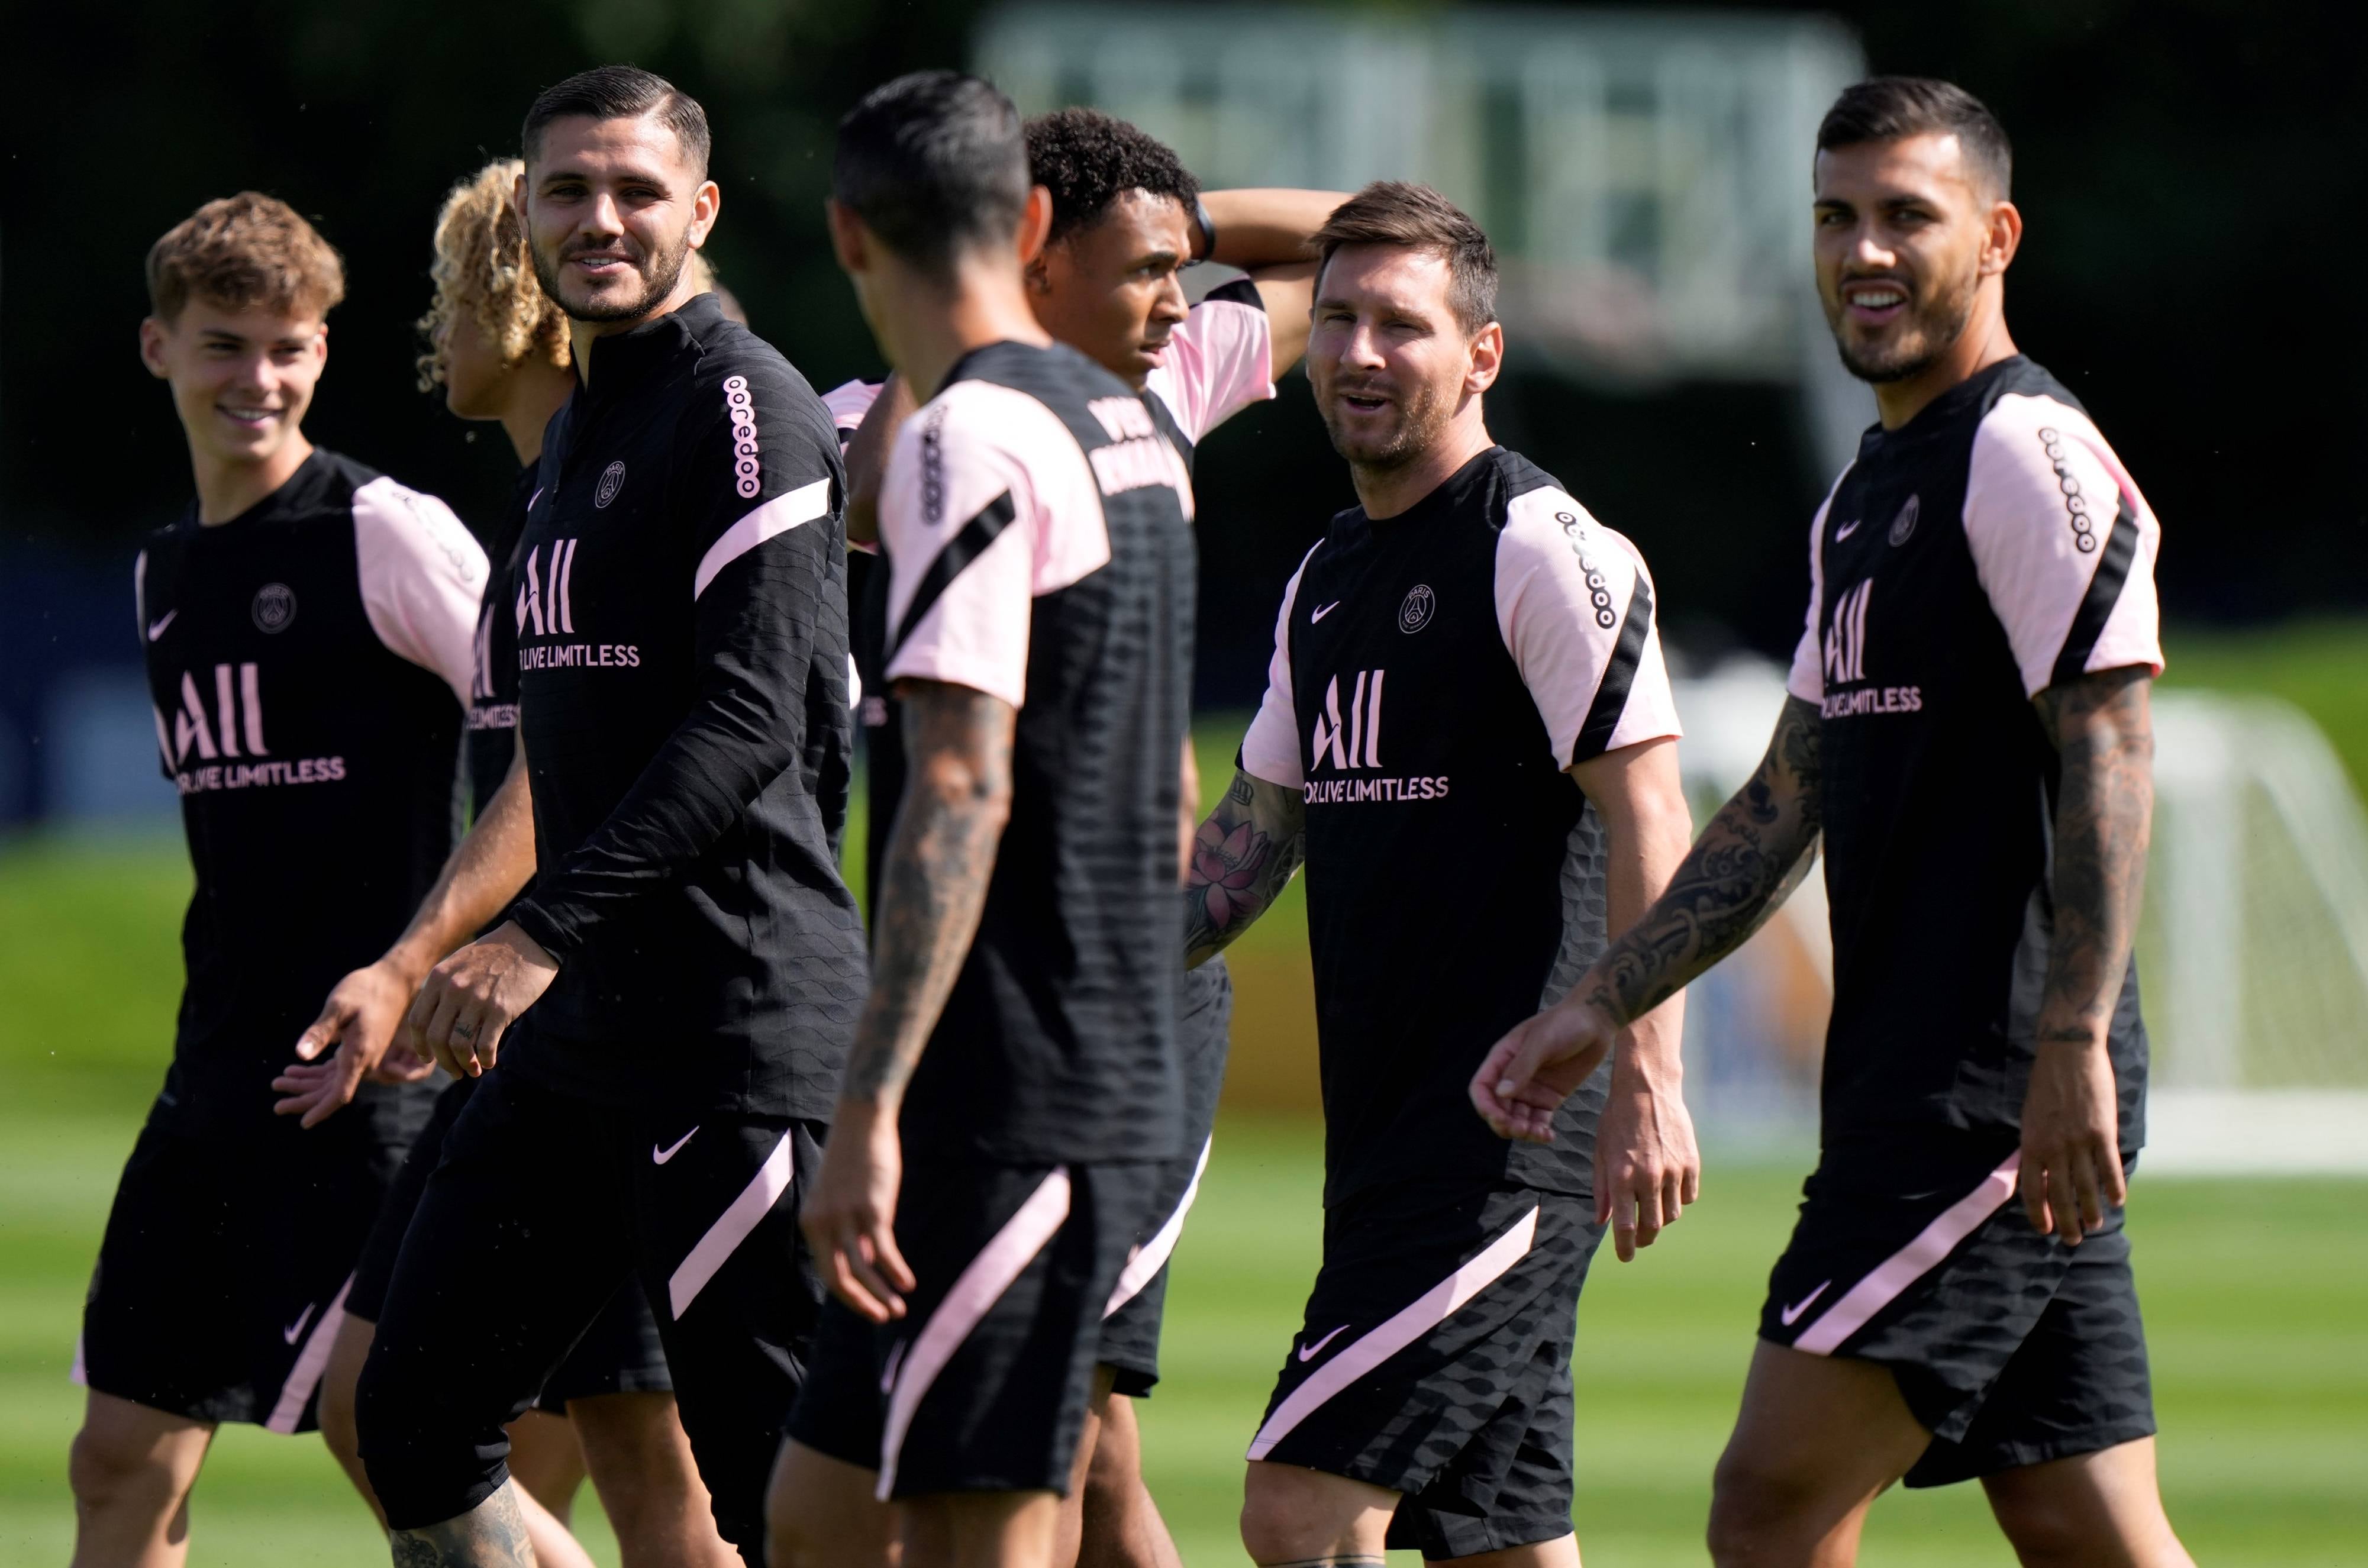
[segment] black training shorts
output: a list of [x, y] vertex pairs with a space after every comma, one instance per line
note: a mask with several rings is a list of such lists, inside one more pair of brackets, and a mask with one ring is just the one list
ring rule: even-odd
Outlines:
[[194, 1137], [166, 1129], [153, 1110], [121, 1176], [91, 1281], [74, 1377], [95, 1390], [200, 1422], [251, 1422], [285, 1434], [315, 1426], [317, 1390], [341, 1321], [357, 1257], [419, 1119], [338, 1117], [309, 1131], [290, 1117], [228, 1137]]
[[2155, 1433], [2148, 1362], [2125, 1234], [2118, 1210], [2075, 1248], [2033, 1230], [2015, 1192], [2019, 1152], [2009, 1144], [1964, 1139], [1964, 1159], [1902, 1167], [1833, 1157], [1810, 1177], [1793, 1239], [1773, 1270], [1759, 1332], [1767, 1342], [1814, 1354], [1846, 1356], [1888, 1366], [1915, 1417], [1935, 1434], [1933, 1442], [1905, 1479], [1909, 1486], [1938, 1485], [2113, 1447]]
[[1168, 1167], [1164, 1162], [1011, 1167], [968, 1161], [925, 1161], [907, 1165], [897, 1210], [896, 1244], [918, 1280], [905, 1318], [875, 1326], [836, 1301], [829, 1301], [789, 1436], [809, 1449], [876, 1471], [882, 1498], [951, 1492], [1066, 1490], [1100, 1352], [1101, 1323]]
[[1233, 993], [1225, 963], [1220, 955], [1183, 975], [1178, 1037], [1185, 1090], [1187, 1153], [1168, 1165], [1158, 1189], [1148, 1227], [1121, 1274], [1121, 1285], [1103, 1325], [1099, 1361], [1114, 1369], [1113, 1392], [1133, 1397], [1145, 1397], [1159, 1379], [1158, 1357], [1170, 1256], [1181, 1233], [1211, 1153], [1212, 1131], [1227, 1060]]
[[[615, 1393], [671, 1392], [672, 1385], [655, 1318], [637, 1284], [623, 1284], [541, 1387], [535, 1407], [564, 1416], [568, 1401]], [[448, 1085], [436, 1100], [429, 1120], [404, 1160], [361, 1254], [346, 1304], [347, 1315], [375, 1324], [381, 1314], [404, 1237], [443, 1150], [446, 1137], [482, 1078], [460, 1078]]]
[[1405, 1494], [1389, 1528], [1387, 1544], [1443, 1559], [1552, 1540], [1572, 1532], [1574, 1406], [1570, 1371], [1577, 1300], [1601, 1233], [1588, 1198], [1496, 1187], [1448, 1188], [1409, 1181], [1365, 1189], [1326, 1211], [1322, 1262], [1304, 1320], [1247, 1457], [1331, 1472]]
[[639, 1289], [655, 1309], [680, 1415], [723, 1537], [747, 1552], [762, 1552], [764, 1489], [806, 1358], [821, 1292], [796, 1224], [796, 1198], [820, 1164], [819, 1128], [803, 1121], [598, 1104], [519, 1078], [506, 1066], [482, 1081], [450, 1131], [404, 1238], [358, 1395], [360, 1448], [372, 1483], [394, 1528], [415, 1528], [468, 1512], [507, 1479], [507, 1424], [529, 1406], [548, 1375], [620, 1289]]

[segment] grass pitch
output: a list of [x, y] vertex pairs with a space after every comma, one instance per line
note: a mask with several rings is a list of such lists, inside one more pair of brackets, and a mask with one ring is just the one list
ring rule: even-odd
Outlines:
[[[124, 844], [23, 843], [0, 847], [0, 1564], [63, 1562], [73, 1530], [64, 1460], [82, 1400], [67, 1377], [84, 1289], [118, 1170], [165, 1066], [180, 977], [176, 937], [188, 875], [176, 841]], [[2152, 1180], [2139, 1176], [2130, 1221], [2154, 1349], [2165, 1488], [2172, 1516], [2199, 1561], [2220, 1567], [2351, 1568], [2368, 1561], [2368, 1182]], [[1788, 1232], [1800, 1171], [1713, 1160], [1702, 1206], [1634, 1266], [1601, 1257], [1580, 1312], [1577, 1528], [1594, 1568], [1701, 1562], [1710, 1471], [1733, 1415], [1765, 1274]], [[1320, 1170], [1316, 1128], [1305, 1120], [1233, 1117], [1223, 1122], [1198, 1210], [1176, 1257], [1166, 1353], [1167, 1380], [1143, 1409], [1149, 1478], [1190, 1563], [1242, 1562], [1233, 1528], [1244, 1449], [1292, 1336], [1315, 1263]], [[210, 1568], [381, 1564], [385, 1550], [317, 1438], [279, 1438], [246, 1427], [224, 1429], [194, 1504], [192, 1563]], [[1922, 1568], [2009, 1562], [1975, 1487], [1887, 1496], [1876, 1506], [1862, 1561]], [[588, 1488], [576, 1522], [601, 1562], [617, 1559]], [[1285, 943], [1289, 926], [1270, 920], [1261, 940]]]

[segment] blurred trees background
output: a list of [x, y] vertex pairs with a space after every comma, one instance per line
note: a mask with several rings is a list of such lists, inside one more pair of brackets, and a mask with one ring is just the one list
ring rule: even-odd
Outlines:
[[[250, 186], [314, 215], [350, 268], [312, 435], [484, 518], [506, 483], [511, 459], [496, 427], [462, 427], [414, 386], [431, 221], [444, 188], [488, 157], [515, 151], [518, 120], [536, 89], [591, 62], [627, 58], [668, 75], [709, 107], [725, 204], [710, 255], [755, 322], [820, 387], [881, 368], [821, 228], [833, 123], [863, 89], [905, 68], [965, 62], [975, 6], [952, 0], [342, 0], [272, 5], [136, 0], [68, 9], [8, 0], [8, 93], [0, 105], [9, 199], [0, 206], [0, 619], [43, 613], [28, 585], [86, 558], [117, 564], [188, 499], [186, 454], [167, 401], [134, 357], [146, 245], [201, 199]], [[2016, 336], [2089, 402], [2169, 528], [2161, 581], [2173, 616], [2238, 622], [2368, 605], [2368, 532], [2358, 460], [2367, 407], [2357, 282], [2368, 78], [2345, 6], [2203, 0], [1929, 0], [1824, 6], [1859, 29], [1873, 69], [1950, 75], [1990, 101], [2018, 143], [2017, 193], [2030, 228], [2009, 290]], [[1780, 393], [1681, 385], [1625, 396], [1518, 376], [1492, 415], [1501, 436], [1544, 463], [1654, 559], [1677, 642], [1701, 654], [1736, 642], [1781, 655], [1798, 633], [1805, 517], [1827, 483]], [[1204, 467], [1204, 698], [1238, 702], [1254, 697], [1281, 582], [1349, 489], [1296, 378], [1280, 400], [1218, 435]], [[11, 663], [85, 630], [0, 630]], [[1802, 267], [1807, 269], [1807, 168], [1802, 170]]]

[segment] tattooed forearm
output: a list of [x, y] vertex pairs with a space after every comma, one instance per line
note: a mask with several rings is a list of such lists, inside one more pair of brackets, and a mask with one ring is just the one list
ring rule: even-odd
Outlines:
[[1612, 945], [1577, 990], [1624, 1025], [1648, 1012], [1748, 939], [1800, 882], [1811, 866], [1821, 821], [1818, 708], [1813, 703], [1788, 697], [1768, 751], [1749, 781], [1717, 812], [1676, 871], [1667, 890], [1637, 923]]
[[874, 1101], [899, 1097], [952, 988], [976, 930], [1010, 801], [1012, 743], [1017, 713], [1009, 704], [969, 688], [932, 682], [912, 682], [900, 687], [911, 769], [874, 900], [871, 989], [845, 1070], [842, 1095], [851, 1099]]
[[2083, 676], [2042, 692], [2036, 703], [2061, 756], [2061, 774], [2054, 838], [2054, 932], [2038, 1026], [2041, 1040], [2086, 1044], [2101, 1041], [2108, 1031], [2129, 960], [2141, 901], [2153, 800], [2149, 673], [2145, 668], [2123, 668]]
[[1300, 792], [1237, 771], [1227, 793], [1195, 833], [1184, 892], [1186, 966], [1196, 967], [1222, 949], [1267, 910], [1298, 869], [1304, 855], [1304, 805]]
[[532, 1568], [536, 1561], [512, 1483], [507, 1483], [470, 1512], [430, 1527], [390, 1532], [393, 1568]]

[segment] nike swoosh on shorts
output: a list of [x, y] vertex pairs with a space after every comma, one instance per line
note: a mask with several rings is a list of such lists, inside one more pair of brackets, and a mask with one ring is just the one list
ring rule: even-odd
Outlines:
[[661, 1151], [654, 1142], [652, 1156], [654, 1165], [663, 1165], [670, 1161], [680, 1150], [701, 1128], [696, 1125], [670, 1146]]

